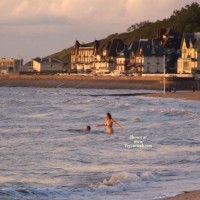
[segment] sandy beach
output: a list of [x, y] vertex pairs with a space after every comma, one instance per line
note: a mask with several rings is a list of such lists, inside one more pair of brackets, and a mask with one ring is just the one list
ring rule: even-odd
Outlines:
[[183, 194], [177, 195], [177, 196], [164, 199], [162, 200], [200, 200], [200, 191], [193, 191], [191, 192], [184, 192]]
[[[0, 87], [34, 87], [53, 88], [57, 87], [62, 88], [78, 88], [99, 89], [127, 89], [162, 90], [163, 88], [163, 81], [161, 76], [102, 76], [78, 75], [23, 75], [11, 74], [6, 76], [0, 76]], [[171, 88], [176, 87], [177, 91], [184, 90], [191, 90], [193, 85], [198, 89], [200, 89], [200, 81], [195, 80], [192, 78], [184, 78], [182, 79], [178, 78], [170, 77], [166, 79], [166, 86]]]
[[177, 92], [166, 92], [164, 96], [163, 91], [163, 84], [160, 80], [160, 77], [134, 77], [128, 76], [122, 77], [102, 76], [98, 77], [92, 76], [75, 76], [71, 75], [67, 76], [63, 76], [35, 75], [11, 75], [7, 76], [0, 76], [0, 87], [33, 87], [56, 88], [79, 88], [86, 89], [84, 88], [91, 89], [124, 89], [147, 90], [158, 90], [161, 92], [151, 94], [151, 92], [147, 92], [147, 94], [131, 94], [128, 96], [143, 95], [147, 97], [172, 98], [177, 98], [191, 100], [200, 100], [200, 90], [193, 92], [191, 85], [195, 83], [197, 87], [195, 88], [199, 89], [199, 81], [193, 82], [192, 80], [182, 80], [184, 81], [176, 80], [177, 81], [168, 80], [167, 85], [172, 84], [170, 85], [176, 84]]
[[148, 97], [163, 98], [176, 98], [188, 100], [198, 100], [196, 101], [200, 100], [200, 91], [194, 91], [196, 92], [188, 91], [178, 91], [176, 92], [167, 92], [166, 91], [165, 96], [163, 92], [150, 94], [144, 94], [144, 96]]

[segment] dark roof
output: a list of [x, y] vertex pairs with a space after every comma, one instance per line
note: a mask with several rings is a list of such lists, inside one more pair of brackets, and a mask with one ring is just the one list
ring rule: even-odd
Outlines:
[[142, 54], [145, 56], [154, 56], [152, 55], [159, 56], [163, 56], [164, 50], [164, 48], [160, 45], [158, 41], [154, 40], [140, 40], [139, 43], [139, 50], [141, 47], [142, 51]]
[[111, 42], [108, 54], [108, 56], [114, 57], [117, 56], [117, 53], [125, 49], [125, 45], [121, 39], [113, 39]]
[[80, 43], [77, 39], [75, 42], [74, 48], [85, 47], [92, 47], [96, 46], [98, 49], [99, 43], [98, 39], [97, 41], [96, 39], [93, 43], [87, 44], [83, 44], [85, 43], [80, 44]]
[[112, 39], [114, 40], [104, 41], [100, 41], [96, 40], [92, 43], [88, 44], [80, 44], [77, 40], [75, 43], [74, 48], [85, 47], [95, 47], [95, 50], [97, 54], [103, 54], [101, 53], [105, 50], [109, 52], [108, 53], [107, 56], [114, 57], [116, 57], [118, 53], [119, 52], [125, 49], [126, 46], [125, 45], [121, 39]]
[[130, 53], [128, 49], [126, 48], [125, 47], [122, 51], [118, 52], [118, 56], [116, 57], [122, 57], [129, 58], [130, 57]]
[[156, 39], [158, 39], [162, 44], [162, 46], [166, 47], [164, 48], [168, 48], [172, 49], [170, 48], [180, 49], [181, 41], [181, 34], [174, 28], [159, 28], [157, 32], [157, 36]]
[[194, 34], [192, 33], [184, 33], [183, 37], [185, 40], [187, 48], [189, 48], [190, 41], [194, 36]]
[[137, 52], [139, 44], [139, 41], [133, 41], [130, 45], [128, 49], [129, 51], [133, 51], [135, 54]]
[[34, 59], [33, 60], [39, 63], [55, 63], [53, 64], [57, 63], [61, 63], [63, 62], [59, 60], [54, 58], [40, 58], [38, 57]]
[[190, 47], [190, 42], [191, 42], [194, 48], [199, 49], [200, 49], [200, 32], [196, 32], [198, 33], [184, 33], [183, 35], [183, 39], [185, 39], [187, 49], [188, 48]]

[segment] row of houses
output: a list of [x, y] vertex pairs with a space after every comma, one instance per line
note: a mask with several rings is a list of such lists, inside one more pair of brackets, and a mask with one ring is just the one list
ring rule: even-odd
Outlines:
[[191, 74], [200, 71], [200, 33], [186, 33], [182, 36], [174, 29], [159, 29], [156, 37], [152, 39], [141, 39], [138, 41], [134, 41], [127, 47], [120, 38], [105, 42], [95, 40], [91, 45], [81, 44], [77, 40], [71, 51], [71, 71], [76, 73], [87, 73], [91, 72], [96, 73], [117, 73], [115, 74], [124, 73], [163, 73], [165, 65], [165, 71], [168, 73], [181, 73], [179, 74], [187, 73]]
[[55, 58], [41, 58], [37, 57], [31, 61], [29, 65], [23, 65], [23, 60], [21, 59], [8, 58], [4, 58], [0, 59], [0, 74], [7, 75], [7, 74], [16, 73], [31, 73], [35, 72], [40, 73], [55, 73], [62, 72], [64, 71], [64, 67], [63, 62]]
[[[77, 40], [71, 50], [71, 65], [67, 70], [73, 73], [90, 73], [105, 74], [112, 73], [116, 74], [127, 73], [133, 74], [152, 73], [163, 73], [165, 68], [166, 73], [171, 73], [188, 74], [200, 72], [200, 33], [186, 33], [182, 36], [173, 28], [169, 28], [167, 29], [163, 28], [158, 30], [154, 39], [141, 39], [138, 41], [134, 41], [128, 46], [125, 45], [121, 39], [117, 39], [97, 41], [97, 40], [90, 44], [82, 44]], [[31, 65], [23, 65], [23, 60], [17, 59], [8, 59], [4, 58], [0, 59], [0, 73], [3, 74], [21, 72], [55, 73], [66, 72], [66, 68], [63, 62], [55, 58], [39, 58], [39, 57], [32, 60]]]

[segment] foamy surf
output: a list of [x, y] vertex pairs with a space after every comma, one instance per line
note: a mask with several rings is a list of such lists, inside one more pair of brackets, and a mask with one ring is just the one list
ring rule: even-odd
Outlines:
[[118, 172], [120, 173], [115, 173], [111, 175], [112, 176], [96, 184], [92, 184], [89, 186], [100, 192], [118, 192], [127, 191], [131, 190], [132, 191], [145, 188], [148, 186], [146, 185], [151, 183], [151, 181], [158, 181], [159, 179], [158, 175], [155, 174], [150, 172], [134, 173], [122, 172]]

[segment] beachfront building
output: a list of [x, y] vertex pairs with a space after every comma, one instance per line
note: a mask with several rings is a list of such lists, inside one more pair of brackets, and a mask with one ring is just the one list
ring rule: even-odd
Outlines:
[[73, 72], [84, 73], [88, 73], [92, 71], [94, 67], [93, 64], [93, 62], [96, 58], [98, 48], [99, 44], [99, 43], [96, 39], [95, 42], [92, 44], [80, 44], [79, 41], [76, 41], [74, 46], [71, 51], [71, 71]]
[[129, 54], [130, 58], [129, 56], [129, 60], [128, 67], [130, 68], [129, 72], [131, 73], [135, 73], [142, 74], [143, 70], [143, 65], [139, 66], [141, 65], [137, 65], [136, 67], [136, 57], [138, 49], [139, 43], [139, 41], [133, 41], [128, 48]]
[[130, 69], [130, 66], [128, 65], [130, 61], [129, 56], [130, 58], [129, 51], [126, 49], [122, 50], [124, 51], [119, 52], [117, 58], [116, 56], [116, 61], [114, 73], [117, 74], [125, 74], [129, 73]]
[[118, 52], [122, 51], [125, 47], [124, 43], [119, 39], [114, 39], [110, 41], [99, 41], [95, 40], [93, 43], [89, 44], [80, 44], [79, 41], [76, 41], [74, 46], [71, 51], [71, 70], [72, 72], [83, 73], [90, 73], [90, 72], [102, 74], [114, 72], [115, 68], [116, 58], [118, 56]]
[[181, 74], [187, 73], [189, 74], [197, 72], [195, 71], [200, 71], [200, 32], [196, 33], [184, 33], [183, 35], [181, 47], [181, 56], [178, 60], [178, 68], [177, 72]]
[[22, 59], [6, 58], [1, 58], [0, 61], [0, 74], [4, 74], [15, 73], [19, 72], [20, 68], [23, 64], [23, 60]]
[[125, 46], [122, 40], [120, 39], [112, 39], [112, 40], [105, 42], [101, 42], [98, 49], [98, 54], [96, 58], [96, 60], [94, 60], [94, 68], [97, 74], [99, 73], [102, 74], [108, 73], [112, 73], [115, 71], [116, 67], [117, 58], [119, 53], [125, 49]]
[[138, 49], [136, 57], [136, 67], [141, 68], [141, 69], [143, 72], [144, 73], [163, 73], [164, 69], [163, 68], [163, 60], [164, 48], [160, 45], [158, 41], [156, 40], [140, 39], [139, 42]]
[[43, 73], [56, 73], [63, 72], [63, 62], [57, 59], [53, 58], [41, 58], [37, 57], [36, 59], [33, 59], [33, 70], [34, 72]]
[[107, 58], [103, 56], [103, 58], [101, 55], [97, 55], [96, 59], [94, 60], [93, 65], [94, 65], [93, 72], [97, 74], [107, 74], [114, 71], [115, 63], [113, 59], [111, 58]]
[[165, 55], [166, 57], [165, 61], [166, 61], [165, 65], [166, 69], [166, 73], [177, 73], [177, 62], [180, 52], [181, 39], [182, 37], [180, 33], [174, 28], [159, 28], [157, 32], [157, 36], [154, 38], [164, 47], [165, 51]]

